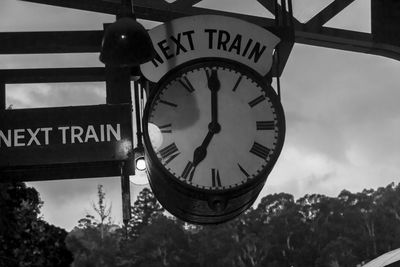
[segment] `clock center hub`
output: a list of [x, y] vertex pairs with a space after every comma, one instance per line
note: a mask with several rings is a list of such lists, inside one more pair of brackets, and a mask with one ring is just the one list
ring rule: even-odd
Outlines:
[[219, 133], [221, 131], [221, 127], [219, 123], [218, 123], [213, 122], [209, 123], [208, 127], [209, 131], [213, 133], [214, 134]]

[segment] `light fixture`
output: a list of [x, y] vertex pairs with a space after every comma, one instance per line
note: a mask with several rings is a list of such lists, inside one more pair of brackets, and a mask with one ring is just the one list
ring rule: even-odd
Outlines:
[[153, 59], [155, 55], [155, 51], [150, 37], [146, 29], [137, 21], [133, 12], [132, 3], [126, 0], [122, 2], [122, 13], [120, 18], [115, 22], [106, 27], [102, 41], [100, 56], [100, 61], [110, 66], [129, 67], [133, 67], [147, 62]]
[[135, 171], [135, 175], [130, 175], [129, 179], [131, 183], [138, 185], [145, 185], [149, 184], [146, 169], [146, 163], [144, 155], [144, 151], [143, 147], [138, 147], [133, 150], [134, 157]]
[[135, 167], [135, 171], [146, 171], [146, 163], [144, 155], [144, 152], [142, 147], [138, 147], [134, 149], [134, 153]]

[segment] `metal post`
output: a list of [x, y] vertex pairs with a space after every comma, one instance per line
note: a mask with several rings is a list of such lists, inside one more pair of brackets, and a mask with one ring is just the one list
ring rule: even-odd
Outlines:
[[293, 9], [292, 0], [288, 0], [289, 17], [289, 27], [294, 27]]
[[275, 66], [276, 66], [276, 70], [277, 76], [276, 74], [277, 90], [277, 94], [280, 101], [281, 99], [281, 95], [280, 80], [280, 76], [279, 72], [280, 66], [279, 49], [276, 49], [276, 50], [273, 56], [274, 56]]
[[126, 162], [122, 162], [121, 167], [121, 182], [122, 200], [123, 220], [126, 230], [131, 217], [131, 204], [130, 187], [129, 174], [127, 170], [127, 164]]
[[280, 18], [278, 17], [280, 17], [278, 4], [278, 0], [275, 0], [274, 3], [274, 7], [275, 23], [275, 27], [278, 27], [280, 23], [279, 24]]
[[281, 0], [281, 8], [282, 20], [282, 24], [285, 26], [287, 23], [287, 15], [286, 4], [286, 0]]
[[1, 82], [0, 83], [0, 110], [5, 110], [6, 108], [6, 88], [5, 83]]
[[[106, 66], [105, 70], [106, 74], [106, 100], [107, 104], [115, 104], [128, 103], [132, 104], [131, 93], [130, 68], [126, 67], [116, 67]], [[130, 164], [129, 160], [127, 161], [121, 162], [121, 183], [122, 201], [123, 221], [126, 231], [129, 222], [131, 218], [131, 210], [130, 187], [129, 175], [130, 173]], [[130, 116], [132, 115], [130, 112]], [[133, 146], [132, 149], [133, 152]]]
[[106, 66], [105, 70], [106, 76], [106, 100], [107, 104], [115, 104], [128, 103], [132, 103], [131, 95], [130, 78], [130, 68], [126, 67], [116, 67]]
[[119, 15], [118, 14], [118, 18], [126, 17], [130, 17], [134, 16], [134, 12], [132, 2], [131, 0], [122, 0], [121, 3], [121, 11]]
[[134, 85], [134, 92], [135, 108], [136, 120], [136, 124], [137, 144], [137, 148], [139, 149], [143, 149], [142, 139], [141, 122], [141, 109], [140, 105], [139, 86], [139, 82], [135, 82]]

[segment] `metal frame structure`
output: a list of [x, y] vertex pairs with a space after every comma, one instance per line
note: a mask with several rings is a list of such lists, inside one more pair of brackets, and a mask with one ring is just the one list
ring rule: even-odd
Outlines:
[[[275, 19], [197, 7], [194, 6], [202, 0], [177, 0], [173, 3], [169, 3], [163, 0], [130, 0], [137, 18], [153, 21], [164, 22], [184, 16], [207, 14], [214, 14], [235, 17], [251, 22], [268, 29], [277, 29], [283, 41], [278, 48], [280, 50], [279, 59], [274, 61], [273, 76], [278, 77], [282, 74], [294, 42], [303, 44], [363, 53], [383, 56], [400, 61], [400, 47], [395, 45], [377, 42], [372, 33], [367, 33], [327, 27], [323, 25], [354, 2], [359, 0], [334, 0], [323, 9], [306, 22], [302, 23], [292, 16], [291, 0], [257, 0], [264, 8], [274, 15]], [[42, 32], [8, 32], [0, 33], [0, 54], [87, 53], [95, 53], [100, 51], [103, 30], [94, 31], [64, 31]], [[66, 80], [84, 81], [92, 75], [101, 75], [104, 70], [92, 68], [78, 69], [71, 68], [67, 69], [15, 70], [0, 70], [0, 109], [5, 107], [5, 100], [4, 83], [24, 83], [26, 78], [31, 82], [43, 82], [47, 79], [65, 77]], [[22, 0], [22, 1], [115, 15], [117, 16], [123, 12], [123, 6], [121, 0]]]
[[[323, 25], [357, 0], [335, 0], [308, 21], [303, 24], [294, 18], [295, 39], [296, 43], [332, 48], [343, 50], [384, 56], [398, 60], [400, 59], [400, 48], [389, 44], [385, 44], [374, 42], [372, 34], [326, 27]], [[59, 53], [98, 52], [102, 31], [77, 31], [75, 32], [48, 32], [26, 33], [0, 33], [0, 39], [1, 43], [0, 54], [31, 53]], [[275, 19], [195, 7], [201, 0], [178, 0], [170, 4], [163, 0], [132, 0], [133, 7], [137, 18], [161, 22], [165, 22], [179, 17], [204, 14], [213, 14], [230, 16], [240, 18], [267, 28], [275, 26]], [[37, 3], [116, 15], [121, 13], [121, 7], [120, 0], [22, 0], [28, 2]], [[287, 0], [281, 0], [279, 5], [275, 7], [275, 1], [265, 0], [257, 0], [262, 6], [274, 15], [281, 14]], [[47, 40], [52, 40], [51, 45]]]
[[[185, 16], [205, 14], [225, 15], [242, 19], [268, 29], [278, 35], [282, 41], [278, 46], [275, 54], [272, 76], [277, 78], [279, 94], [279, 79], [286, 64], [294, 43], [297, 43], [384, 56], [400, 61], [400, 47], [392, 44], [378, 42], [372, 33], [367, 33], [331, 28], [323, 25], [354, 2], [363, 0], [334, 0], [328, 5], [306, 22], [302, 23], [293, 16], [292, 0], [257, 0], [258, 3], [275, 16], [275, 19], [195, 7], [203, 0], [177, 0], [171, 4], [164, 0], [20, 0], [26, 2], [50, 5], [115, 15], [117, 17], [123, 13], [127, 2], [133, 9], [137, 18], [153, 21], [164, 22]], [[130, 102], [130, 76], [136, 76], [140, 73], [138, 68], [126, 69], [122, 72], [118, 69], [96, 67], [98, 68], [60, 68], [38, 69], [14, 69], [0, 70], [0, 110], [6, 109], [6, 84], [19, 83], [79, 82], [98, 81], [106, 81], [107, 104]], [[41, 54], [64, 53], [95, 53], [100, 52], [103, 30], [93, 31], [63, 31], [41, 32], [6, 32], [0, 33], [0, 54]], [[72, 178], [73, 170], [70, 176], [66, 174], [64, 178]], [[380, 18], [372, 17], [372, 23]], [[92, 169], [99, 170], [100, 166], [94, 166]]]
[[[172, 3], [161, 0], [129, 0], [137, 18], [159, 22], [166, 22], [177, 18], [194, 15], [210, 14], [236, 17], [255, 24], [270, 30], [279, 36], [282, 41], [278, 46], [275, 55], [272, 76], [277, 78], [279, 90], [279, 79], [295, 42], [303, 44], [383, 56], [394, 59], [400, 60], [400, 47], [395, 45], [376, 42], [373, 34], [326, 27], [325, 23], [345, 9], [356, 0], [334, 0], [323, 9], [306, 22], [302, 23], [293, 16], [292, 0], [257, 0], [264, 8], [274, 15], [275, 19], [195, 7], [201, 0], [177, 0]], [[6, 84], [19, 83], [78, 82], [99, 81], [106, 81], [107, 104], [131, 103], [130, 78], [139, 74], [138, 69], [120, 68], [114, 68], [106, 66], [105, 68], [68, 68], [0, 70], [0, 111], [6, 110]], [[6, 32], [0, 33], [0, 54], [40, 54], [63, 53], [99, 53], [104, 32], [100, 30], [95, 31], [64, 31], [42, 32]], [[56, 166], [37, 166], [22, 171], [18, 169], [8, 174], [18, 180], [34, 180], [39, 178], [55, 176], [59, 179], [106, 176], [121, 172], [121, 184], [123, 204], [123, 219], [126, 224], [130, 217], [129, 173], [133, 173], [129, 166], [128, 162], [111, 162], [109, 163], [92, 163]], [[128, 0], [20, 0], [22, 1], [115, 15], [121, 15]]]

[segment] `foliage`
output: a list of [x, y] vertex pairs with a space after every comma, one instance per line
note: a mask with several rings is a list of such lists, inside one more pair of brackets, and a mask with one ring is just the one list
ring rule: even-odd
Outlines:
[[128, 228], [128, 233], [131, 239], [135, 239], [140, 235], [143, 228], [151, 224], [153, 217], [162, 214], [164, 210], [155, 197], [149, 188], [144, 188], [139, 194], [131, 209], [131, 216], [132, 218], [129, 223]]
[[[259, 267], [263, 266], [276, 267], [343, 267], [354, 266], [370, 260], [386, 252], [400, 247], [400, 185], [391, 184], [376, 190], [370, 189], [355, 193], [344, 190], [335, 198], [317, 194], [306, 195], [296, 200], [291, 194], [283, 193], [268, 195], [261, 199], [257, 207], [249, 210], [237, 218], [224, 224], [207, 226], [191, 225], [165, 215], [162, 208], [149, 189], [143, 190], [132, 207], [132, 219], [129, 225], [127, 236], [120, 230], [108, 235], [110, 240], [106, 250], [98, 250], [99, 245], [93, 245], [94, 236], [100, 237], [98, 224], [94, 223], [95, 218], [89, 216], [81, 220], [79, 228], [86, 233], [80, 233], [79, 242], [74, 241], [74, 256], [78, 250], [87, 258], [86, 265], [75, 262], [75, 267], [82, 266], [157, 267], [163, 266], [178, 267], [192, 266], [197, 267], [209, 266], [218, 267]], [[101, 254], [105, 255], [108, 253], [115, 255], [112, 262], [92, 265]], [[109, 224], [105, 233], [110, 233]]]
[[97, 190], [98, 199], [96, 203], [92, 203], [93, 209], [97, 215], [97, 218], [89, 213], [83, 218], [78, 221], [78, 227], [72, 230], [68, 236], [66, 241], [68, 247], [74, 255], [74, 266], [77, 267], [81, 266], [90, 267], [102, 267], [108, 266], [113, 267], [117, 265], [117, 255], [119, 251], [119, 243], [120, 237], [118, 233], [119, 226], [113, 225], [111, 222], [111, 205], [106, 204], [106, 195], [102, 185], [98, 185]]
[[67, 235], [66, 231], [57, 227], [48, 224], [39, 217], [40, 209], [42, 203], [36, 190], [32, 188], [28, 188], [24, 183], [0, 183], [0, 266], [4, 266], [11, 267], [16, 266], [20, 267], [25, 266], [51, 267], [54, 266], [69, 266], [72, 261], [72, 255], [67, 249], [64, 241]]
[[194, 266], [191, 264], [192, 260], [189, 250], [187, 250], [188, 246], [188, 238], [183, 228], [176, 221], [161, 215], [153, 218], [152, 223], [143, 229], [142, 233], [138, 236], [133, 244], [131, 252], [127, 257], [135, 258], [134, 266], [143, 267], [148, 267], [152, 266], [156, 267], [163, 266], [179, 266], [183, 267], [188, 266]]

